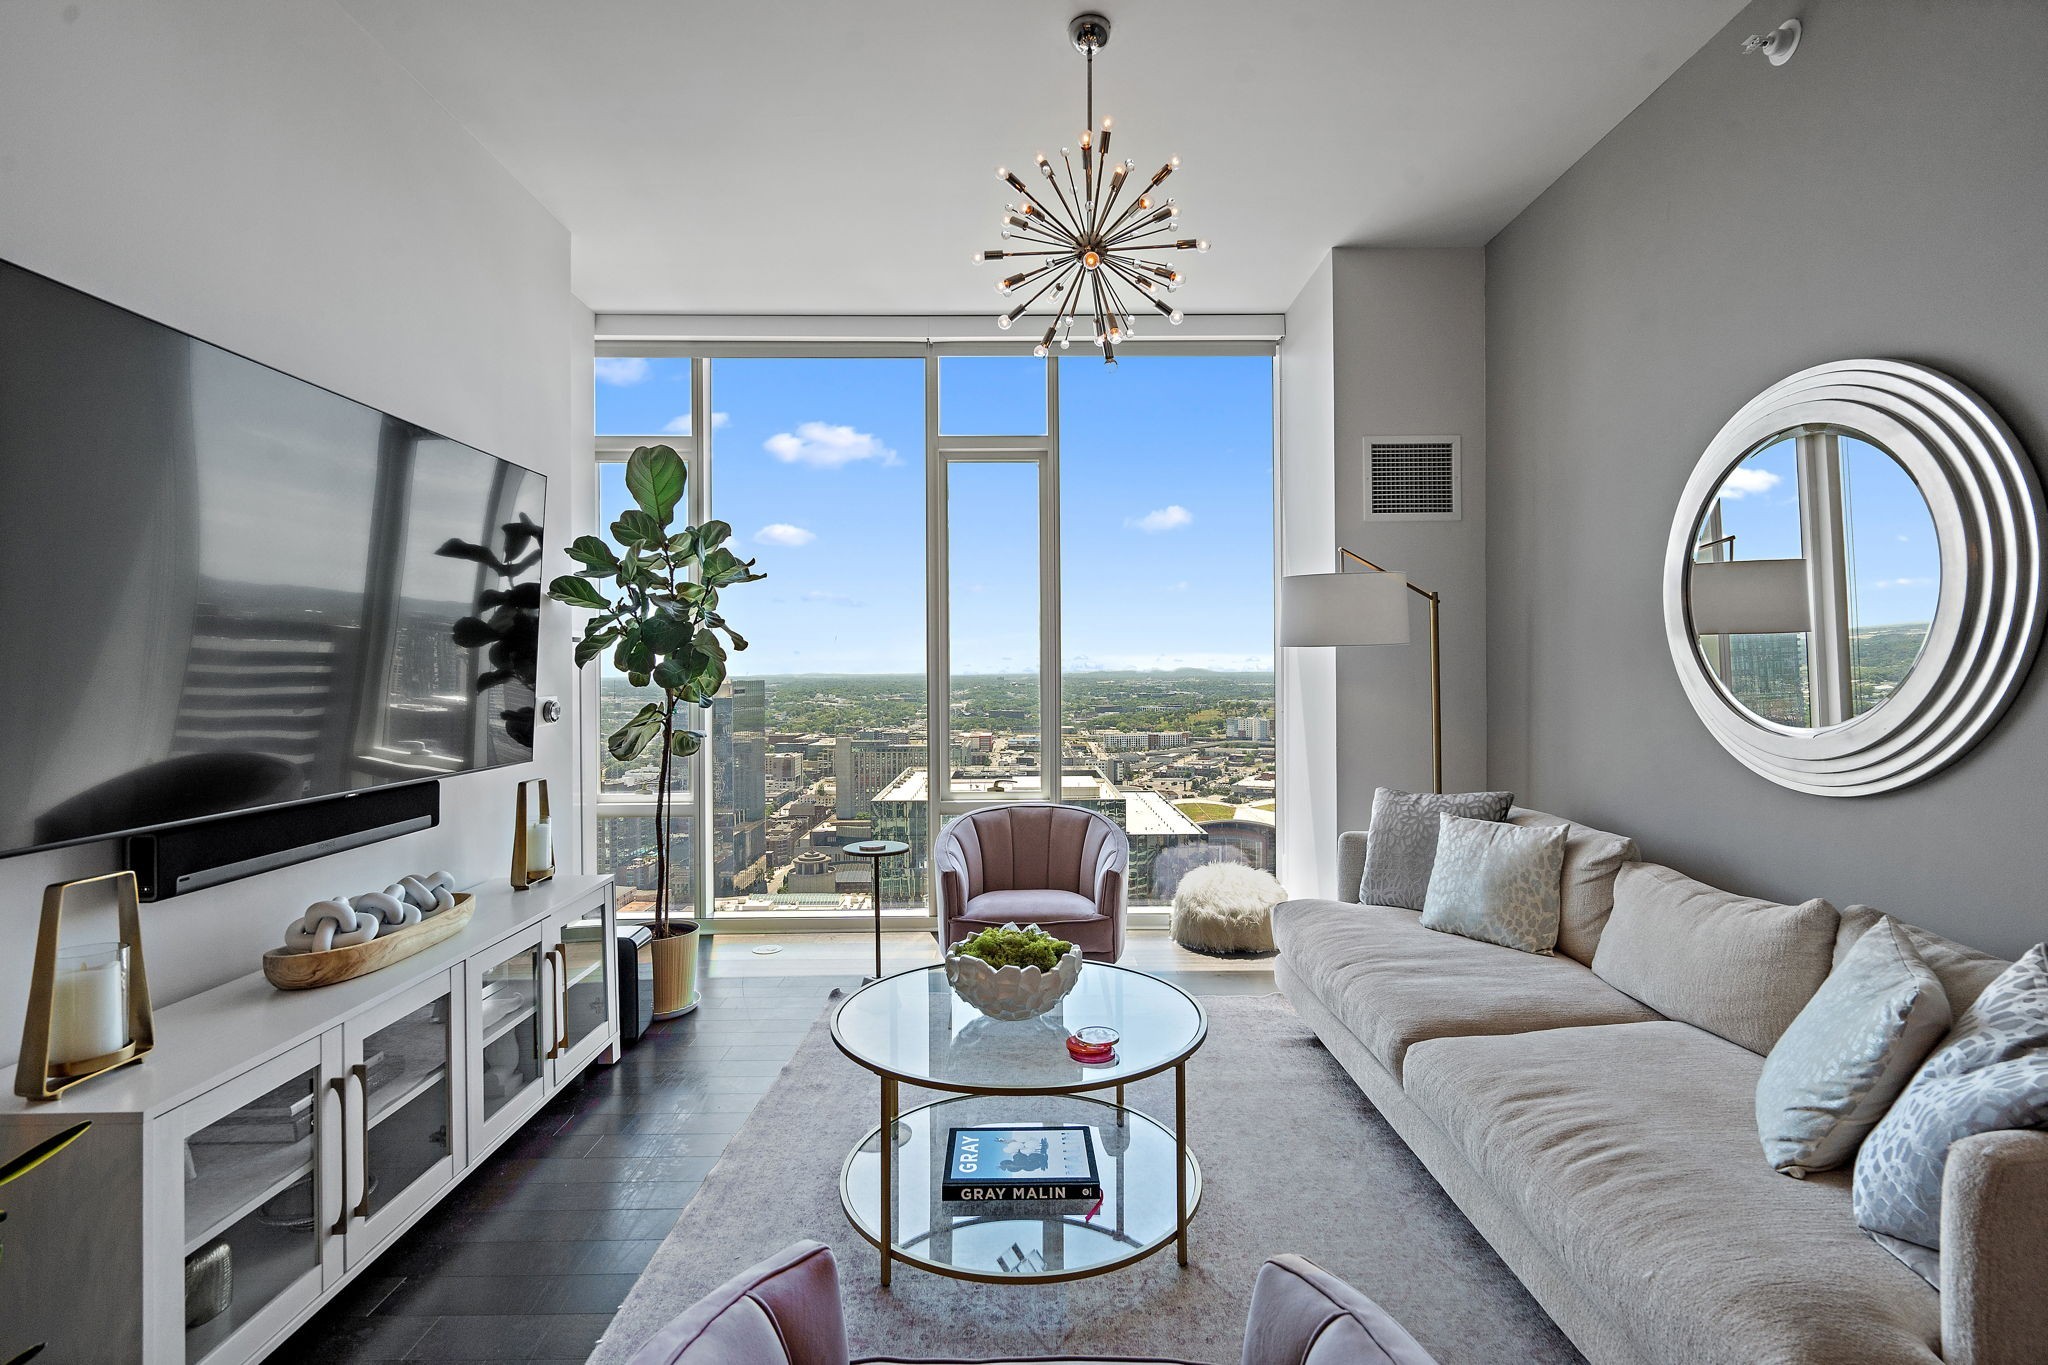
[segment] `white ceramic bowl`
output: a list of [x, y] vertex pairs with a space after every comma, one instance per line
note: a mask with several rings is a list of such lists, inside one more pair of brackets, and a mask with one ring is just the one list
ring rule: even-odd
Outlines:
[[945, 960], [946, 976], [955, 992], [989, 1018], [1006, 1021], [1030, 1020], [1050, 1012], [1077, 983], [1084, 959], [1079, 947], [1071, 948], [1051, 971], [1013, 965], [997, 969], [981, 959], [959, 952], [957, 945], [948, 950]]

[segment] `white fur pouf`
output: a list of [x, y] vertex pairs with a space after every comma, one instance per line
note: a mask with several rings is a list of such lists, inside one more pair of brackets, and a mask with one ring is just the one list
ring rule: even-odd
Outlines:
[[1273, 952], [1270, 909], [1288, 896], [1270, 873], [1235, 863], [1211, 863], [1192, 869], [1182, 878], [1173, 901], [1170, 933], [1175, 942], [1191, 950], [1207, 953], [1236, 953]]

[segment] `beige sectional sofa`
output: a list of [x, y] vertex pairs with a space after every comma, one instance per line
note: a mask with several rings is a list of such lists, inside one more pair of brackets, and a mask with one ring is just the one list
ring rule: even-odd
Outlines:
[[[1766, 1050], [1875, 913], [1814, 903], [1799, 913], [1755, 916], [1763, 942], [1745, 940], [1738, 901], [1639, 861], [1629, 839], [1572, 824], [1564, 869], [1564, 927], [1557, 956], [1541, 957], [1422, 928], [1416, 911], [1356, 904], [1366, 836], [1343, 835], [1338, 876], [1348, 901], [1291, 900], [1274, 911], [1278, 981], [1294, 1006], [1541, 1304], [1594, 1363], [1782, 1365], [2008, 1365], [2048, 1361], [2048, 1132], [1998, 1133], [1965, 1140], [1951, 1150], [1944, 1188], [1940, 1293], [1855, 1226], [1847, 1168], [1795, 1180], [1772, 1169], [1759, 1146], [1753, 1099]], [[1622, 868], [1631, 939], [1642, 966], [1642, 897], [1654, 899], [1653, 924], [1670, 935], [1668, 986], [1627, 979], [1666, 1010], [1619, 990], [1591, 969]], [[1916, 930], [1958, 1014], [2006, 963]], [[1569, 823], [1517, 808], [1513, 823]]]

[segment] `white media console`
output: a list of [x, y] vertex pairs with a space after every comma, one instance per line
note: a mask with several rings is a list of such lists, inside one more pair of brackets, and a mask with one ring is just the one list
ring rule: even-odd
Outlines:
[[12, 1095], [12, 1070], [0, 1082], [0, 1162], [84, 1119], [93, 1127], [53, 1159], [0, 1191], [0, 1360], [47, 1341], [46, 1360], [234, 1365], [260, 1358], [344, 1285], [594, 1059], [615, 1060], [619, 1034], [614, 917], [610, 878], [562, 875], [521, 893], [502, 886], [477, 889], [474, 916], [458, 935], [382, 971], [324, 988], [281, 993], [257, 972], [155, 1012], [156, 1048], [142, 1063], [80, 1085], [56, 1100], [35, 1104]]

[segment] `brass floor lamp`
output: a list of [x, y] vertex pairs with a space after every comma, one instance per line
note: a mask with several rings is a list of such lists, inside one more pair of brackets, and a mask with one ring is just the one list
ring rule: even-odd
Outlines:
[[[1340, 546], [1340, 570], [1334, 573], [1283, 576], [1280, 597], [1280, 642], [1283, 647], [1332, 647], [1410, 643], [1411, 635], [1405, 590], [1428, 601], [1429, 617], [1431, 733], [1434, 791], [1443, 791], [1441, 700], [1440, 593], [1425, 590], [1347, 548]], [[1366, 567], [1371, 573], [1344, 573], [1341, 564], [1348, 559]]]

